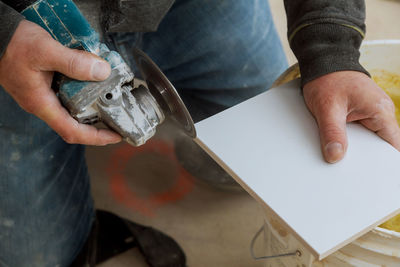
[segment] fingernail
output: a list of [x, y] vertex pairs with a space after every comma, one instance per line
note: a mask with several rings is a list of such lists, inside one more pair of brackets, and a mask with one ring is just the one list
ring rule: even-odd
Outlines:
[[113, 138], [110, 142], [110, 144], [116, 144], [121, 142], [122, 140], [122, 138], [120, 137], [116, 137], [118, 138]]
[[104, 61], [98, 61], [93, 65], [92, 70], [92, 76], [97, 80], [104, 80], [109, 76], [110, 72], [110, 67], [108, 63]]
[[344, 149], [342, 144], [337, 142], [331, 142], [325, 146], [325, 154], [326, 160], [330, 163], [335, 163], [340, 160], [343, 156], [344, 152]]

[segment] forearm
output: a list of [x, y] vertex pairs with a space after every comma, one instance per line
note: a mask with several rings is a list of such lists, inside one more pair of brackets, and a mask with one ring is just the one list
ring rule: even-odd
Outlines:
[[299, 62], [302, 78], [302, 85], [325, 74], [337, 71], [346, 70], [353, 70], [368, 73], [359, 63], [359, 48], [365, 33], [365, 5], [363, 0], [306, 0], [302, 1], [294, 0], [284, 0], [288, 21], [288, 37], [291, 47]]
[[2, 2], [1, 0], [0, 3], [0, 59], [4, 53], [6, 48], [20, 21], [24, 19], [24, 17], [16, 11]]

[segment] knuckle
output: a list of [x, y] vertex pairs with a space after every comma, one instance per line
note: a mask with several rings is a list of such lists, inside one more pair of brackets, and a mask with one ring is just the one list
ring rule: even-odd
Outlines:
[[27, 101], [24, 99], [19, 103], [22, 108], [27, 112], [32, 114], [36, 114], [40, 108], [40, 104], [39, 106], [35, 101]]
[[312, 112], [319, 113], [315, 115], [324, 115], [329, 113], [333, 107], [337, 104], [337, 100], [335, 95], [329, 92], [325, 92], [327, 93], [322, 93], [316, 94], [310, 99], [310, 103], [312, 108]]
[[371, 130], [375, 132], [380, 131], [378, 130], [382, 129], [382, 122], [378, 117], [377, 115], [373, 115], [371, 118], [365, 121], [365, 125]]
[[100, 139], [101, 141], [101, 138], [99, 134], [99, 130], [97, 129], [95, 129], [91, 135], [94, 141], [95, 140], [97, 143]]
[[389, 98], [387, 101], [386, 107], [387, 107], [388, 112], [393, 113], [394, 115], [396, 108], [396, 107], [392, 100]]
[[38, 65], [44, 65], [47, 61], [48, 58], [47, 58], [46, 54], [43, 49], [39, 49], [34, 53], [30, 53], [29, 56], [28, 60], [30, 61], [30, 65], [34, 67], [35, 67]]
[[394, 127], [387, 127], [386, 130], [387, 136], [392, 137], [396, 137], [396, 136], [398, 133], [398, 129]]
[[327, 123], [329, 124], [325, 124], [321, 130], [322, 131], [324, 135], [329, 136], [341, 136], [343, 132], [343, 129], [337, 125], [332, 123]]
[[75, 133], [73, 129], [71, 129], [68, 125], [68, 128], [63, 128], [59, 131], [58, 132], [61, 137], [66, 143], [71, 144], [76, 144], [78, 143], [78, 139], [76, 134]]
[[82, 132], [79, 128], [79, 124], [77, 121], [73, 120], [72, 124], [68, 124], [68, 128], [64, 128], [64, 131], [61, 133], [59, 133], [62, 138], [66, 143], [71, 144], [87, 144], [83, 141], [85, 141], [85, 137]]
[[389, 96], [385, 95], [385, 97], [383, 97], [377, 101], [375, 106], [378, 111], [378, 113], [382, 115], [382, 114], [389, 113], [394, 113], [395, 111], [395, 106], [393, 102]]
[[48, 61], [49, 57], [49, 51], [53, 50], [53, 44], [54, 40], [49, 41], [50, 36], [43, 36], [49, 38], [37, 38], [32, 42], [32, 46], [27, 53], [29, 57], [28, 58], [32, 65], [38, 65], [36, 64], [42, 65], [46, 63]]
[[65, 133], [67, 134], [60, 134], [60, 135], [65, 142], [69, 144], [77, 144], [79, 143], [77, 138], [73, 135], [69, 133]]
[[68, 62], [67, 70], [69, 74], [74, 75], [78, 74], [79, 73], [80, 59], [80, 54], [78, 53], [71, 53], [73, 54], [69, 57]]
[[378, 112], [372, 117], [372, 118], [375, 124], [379, 128], [383, 128], [392, 123], [395, 124], [397, 124], [395, 113], [394, 109], [393, 112], [390, 110], [383, 110]]
[[7, 48], [6, 53], [10, 53], [14, 61], [19, 61], [31, 63], [41, 62], [41, 61], [45, 60], [49, 45], [48, 43], [53, 40], [50, 34], [45, 30], [41, 27], [33, 23], [26, 21], [22, 21], [16, 30]]
[[320, 109], [324, 110], [328, 110], [333, 106], [335, 105], [336, 101], [337, 101], [335, 96], [333, 94], [329, 93], [322, 95], [317, 98], [316, 99], [316, 103], [320, 108]]

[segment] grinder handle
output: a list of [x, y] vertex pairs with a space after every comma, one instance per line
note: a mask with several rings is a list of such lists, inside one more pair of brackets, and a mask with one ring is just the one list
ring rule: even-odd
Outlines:
[[[63, 45], [70, 48], [85, 50], [100, 56], [104, 58], [103, 54], [109, 51], [106, 46], [101, 44], [98, 33], [93, 29], [73, 1], [69, 0], [41, 0], [31, 1], [27, 0], [13, 6], [24, 15], [26, 19], [39, 25], [51, 34], [52, 37]], [[57, 92], [61, 93], [65, 98], [61, 98], [63, 104], [71, 98], [85, 86], [87, 82], [76, 81], [60, 74], [56, 74], [53, 79], [52, 88]]]

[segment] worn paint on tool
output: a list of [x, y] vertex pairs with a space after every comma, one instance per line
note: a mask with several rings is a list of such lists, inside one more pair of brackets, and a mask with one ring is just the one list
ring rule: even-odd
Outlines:
[[95, 30], [91, 27], [82, 14], [72, 1], [39, 0], [21, 12], [29, 20], [38, 24], [49, 32], [53, 38], [68, 47], [73, 48], [82, 47], [86, 50], [94, 53], [98, 51], [99, 37]]
[[[74, 3], [71, 1], [39, 0], [21, 12], [29, 20], [36, 23], [50, 33], [53, 38], [65, 46], [71, 48], [79, 48], [96, 54], [100, 54], [100, 43], [99, 36], [95, 30], [90, 25]], [[72, 97], [88, 84], [84, 82], [70, 80], [67, 85], [63, 86], [60, 90], [64, 90], [67, 97]]]
[[[114, 51], [110, 51], [106, 45], [98, 43], [95, 48], [96, 49], [95, 53], [107, 61], [110, 65], [112, 70], [117, 70], [121, 77], [121, 79], [125, 77], [127, 72], [131, 72], [120, 55]], [[90, 82], [79, 81], [75, 80], [69, 80], [63, 84], [60, 89], [63, 93], [66, 98], [69, 99], [73, 97], [82, 90], [89, 85]], [[132, 77], [133, 80], [133, 74], [131, 74], [126, 77]], [[99, 91], [100, 94], [103, 91]], [[85, 43], [85, 41], [82, 42]]]
[[[145, 106], [134, 98], [129, 91], [125, 94], [121, 94], [121, 86], [132, 81], [134, 76], [130, 69], [118, 53], [110, 51], [105, 45], [100, 43], [98, 34], [94, 30], [89, 24], [72, 1], [40, 0], [22, 12], [29, 20], [37, 23], [49, 32], [57, 41], [70, 48], [80, 48], [98, 55], [102, 57], [110, 63], [111, 67], [119, 78], [118, 84], [113, 84], [114, 88], [110, 88], [105, 85], [102, 89], [95, 86], [93, 82], [80, 81], [69, 79], [65, 79], [61, 85], [59, 93], [64, 104], [68, 107], [77, 109], [73, 111], [78, 118], [81, 112], [84, 113], [89, 106], [93, 106], [93, 110], [97, 110], [101, 109], [105, 112], [103, 120], [110, 126], [130, 141], [136, 145], [141, 145], [148, 139], [154, 135], [156, 126], [164, 120], [163, 114], [156, 119], [151, 116]], [[99, 100], [103, 94], [112, 92], [115, 97], [120, 96], [120, 102], [117, 98], [113, 101]], [[151, 108], [158, 107], [155, 103]], [[146, 98], [147, 101], [156, 101]], [[130, 106], [125, 108], [125, 104]], [[161, 110], [157, 113], [163, 113]], [[83, 106], [79, 105], [83, 102]]]
[[[123, 139], [136, 146], [143, 144], [154, 135], [157, 125], [163, 122], [165, 117], [163, 111], [148, 89], [144, 90], [137, 90], [141, 88], [133, 88], [133, 74], [129, 67], [118, 53], [109, 50], [105, 44], [100, 43], [99, 35], [91, 26], [75, 4], [70, 0], [39, 0], [21, 12], [27, 19], [38, 24], [50, 33], [54, 39], [69, 48], [82, 49], [96, 54], [110, 63], [112, 71], [110, 77], [105, 81], [94, 82], [73, 80], [63, 77], [60, 86], [58, 95], [64, 105], [75, 119], [82, 123], [94, 123], [101, 120], [108, 126], [121, 135]], [[166, 79], [156, 66], [152, 66], [152, 75], [161, 76]], [[173, 88], [167, 88], [172, 91], [168, 99], [180, 101]], [[142, 55], [142, 60], [151, 61], [146, 56]], [[181, 110], [185, 109], [181, 102]], [[153, 65], [147, 62], [146, 66]], [[189, 116], [188, 111], [184, 114]]]

